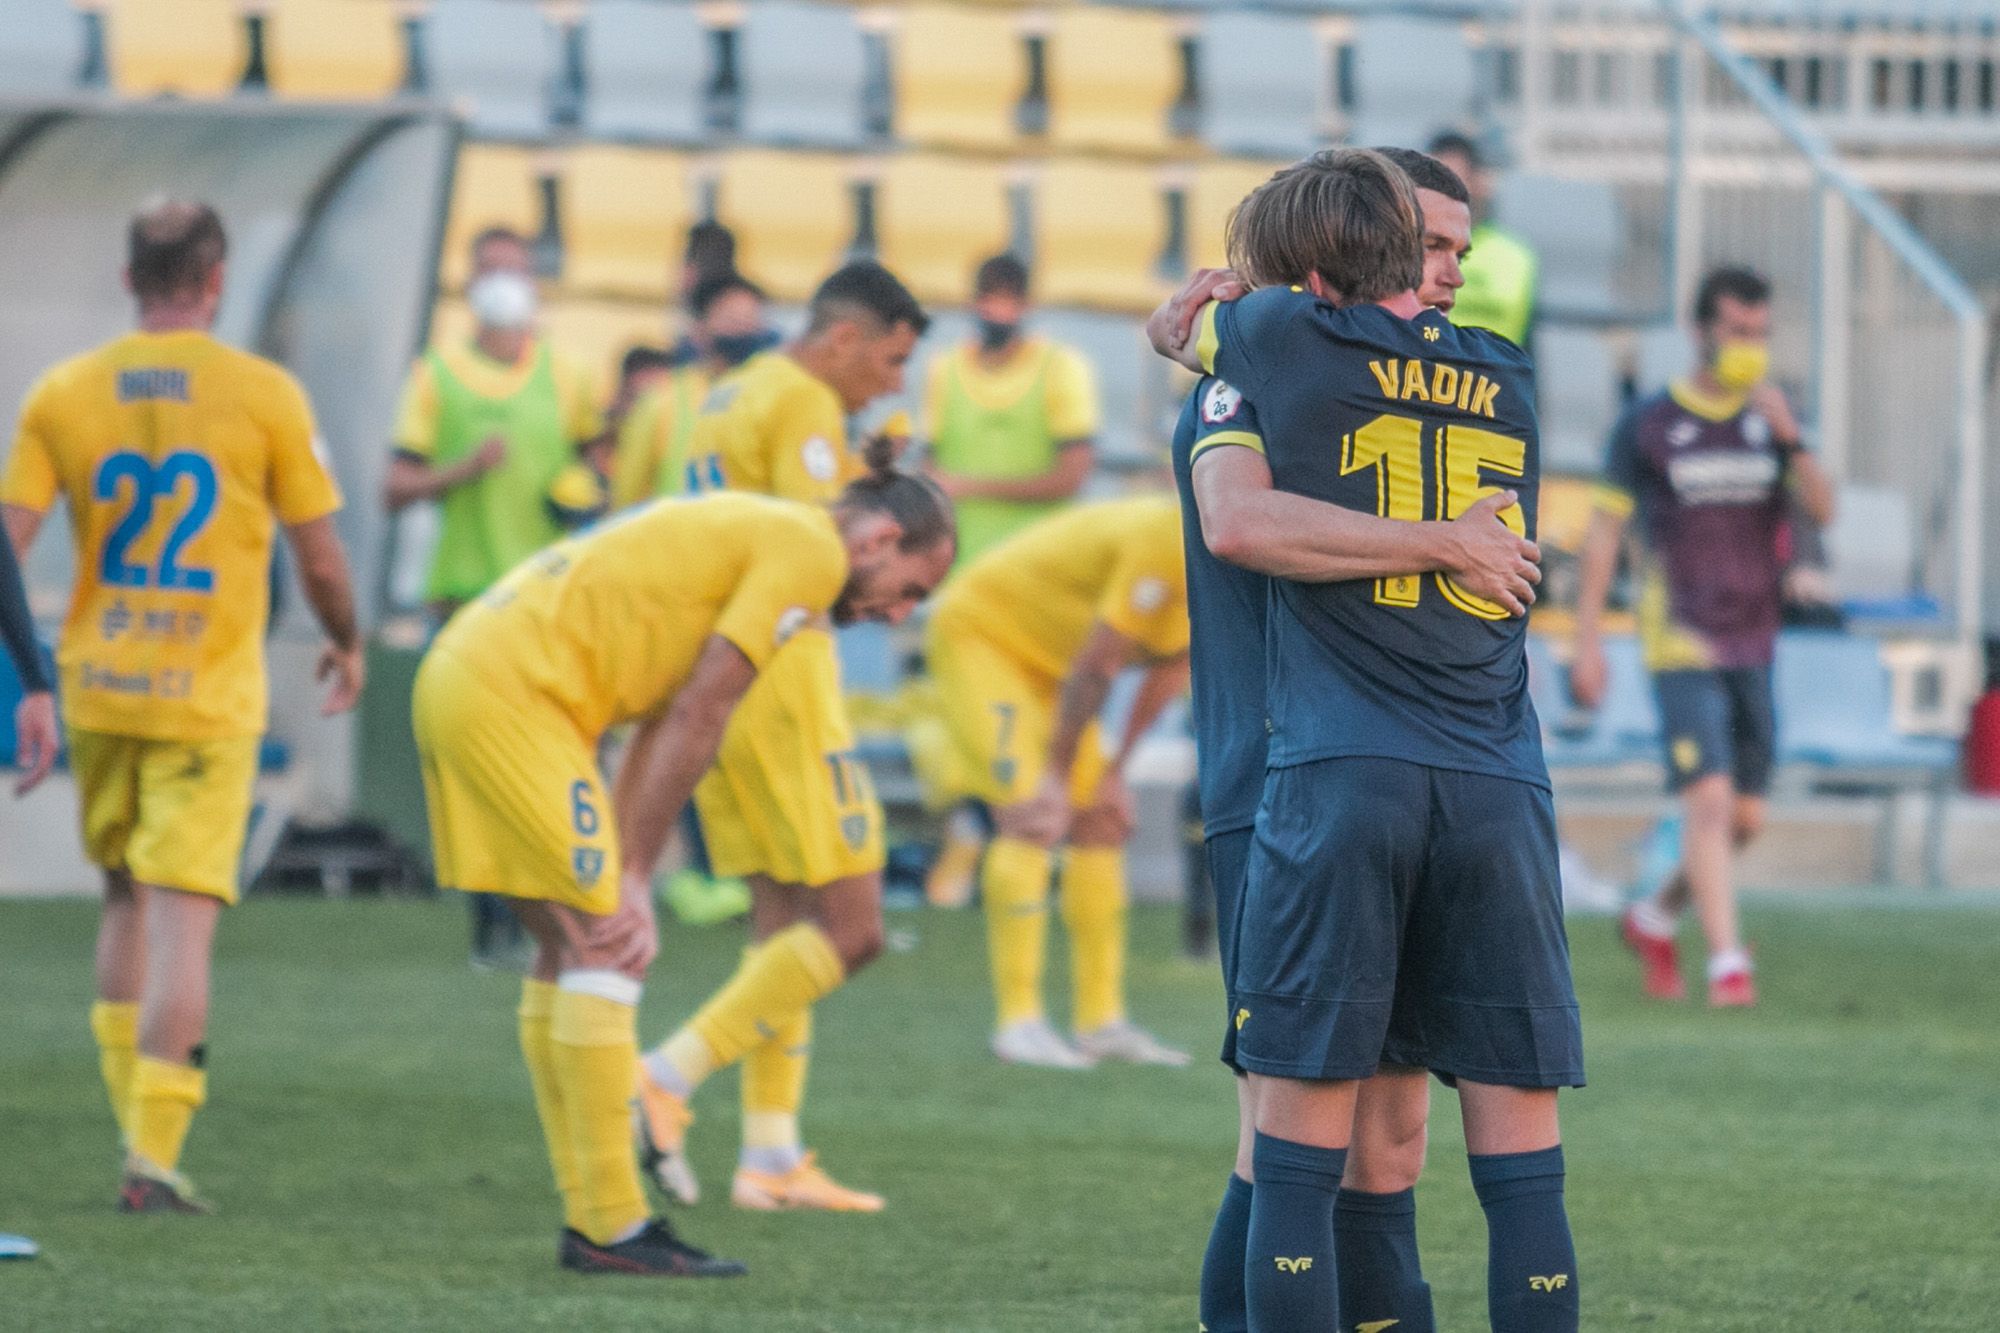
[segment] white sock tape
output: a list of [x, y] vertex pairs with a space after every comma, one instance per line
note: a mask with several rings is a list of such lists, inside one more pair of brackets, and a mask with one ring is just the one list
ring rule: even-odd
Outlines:
[[571, 993], [590, 995], [627, 1006], [638, 1007], [642, 993], [641, 982], [616, 971], [605, 969], [580, 969], [560, 973], [556, 983], [559, 990]]

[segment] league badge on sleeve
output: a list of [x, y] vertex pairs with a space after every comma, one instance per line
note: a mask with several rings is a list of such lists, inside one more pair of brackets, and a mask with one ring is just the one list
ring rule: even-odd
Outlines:
[[1225, 382], [1216, 380], [1204, 396], [1201, 409], [1202, 422], [1209, 425], [1219, 425], [1233, 419], [1239, 411], [1243, 401], [1241, 393]]

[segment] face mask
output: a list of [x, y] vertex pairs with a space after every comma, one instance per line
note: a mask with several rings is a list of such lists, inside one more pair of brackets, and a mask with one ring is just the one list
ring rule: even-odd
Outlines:
[[726, 365], [732, 367], [742, 364], [754, 356], [779, 344], [781, 336], [775, 329], [761, 329], [748, 333], [715, 335], [709, 340], [713, 354]]
[[977, 319], [977, 331], [982, 351], [995, 352], [1003, 349], [1017, 336], [1020, 326], [1018, 322], [1003, 322], [981, 318]]
[[467, 303], [481, 327], [508, 331], [525, 329], [532, 323], [537, 309], [537, 292], [532, 280], [521, 274], [508, 271], [487, 273], [472, 283], [467, 292]]
[[1766, 379], [1769, 367], [1769, 353], [1767, 345], [1751, 342], [1729, 342], [1718, 348], [1713, 367], [1713, 373], [1718, 383], [1727, 390], [1738, 393], [1746, 391]]

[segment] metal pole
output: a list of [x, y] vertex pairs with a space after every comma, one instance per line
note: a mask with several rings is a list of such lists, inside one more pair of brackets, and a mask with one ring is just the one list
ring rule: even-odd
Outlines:
[[1959, 400], [1957, 414], [1958, 556], [1956, 637], [1973, 671], [1973, 690], [1983, 678], [1984, 613], [1984, 557], [1986, 510], [1984, 499], [1987, 347], [1988, 333], [1983, 313], [1963, 311], [1959, 317]]
[[1700, 275], [1703, 259], [1703, 203], [1699, 175], [1703, 138], [1703, 94], [1707, 57], [1701, 47], [1683, 31], [1676, 38], [1676, 95], [1673, 122], [1671, 275], [1670, 303], [1673, 319], [1684, 318]]
[[1846, 478], [1851, 424], [1849, 390], [1852, 332], [1852, 251], [1848, 207], [1838, 192], [1823, 182], [1816, 186], [1818, 263], [1813, 317], [1815, 414], [1817, 419], [1818, 451], [1835, 479]]

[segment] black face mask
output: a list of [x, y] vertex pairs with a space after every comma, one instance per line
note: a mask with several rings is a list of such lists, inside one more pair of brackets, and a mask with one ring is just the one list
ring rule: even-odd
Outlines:
[[982, 350], [990, 353], [1002, 350], [1018, 336], [1020, 326], [1018, 322], [1005, 322], [990, 320], [982, 317], [977, 319], [977, 333]]
[[775, 329], [761, 329], [749, 333], [737, 334], [720, 334], [710, 337], [710, 347], [713, 355], [731, 368], [740, 365], [759, 353], [776, 346], [783, 340], [781, 334]]

